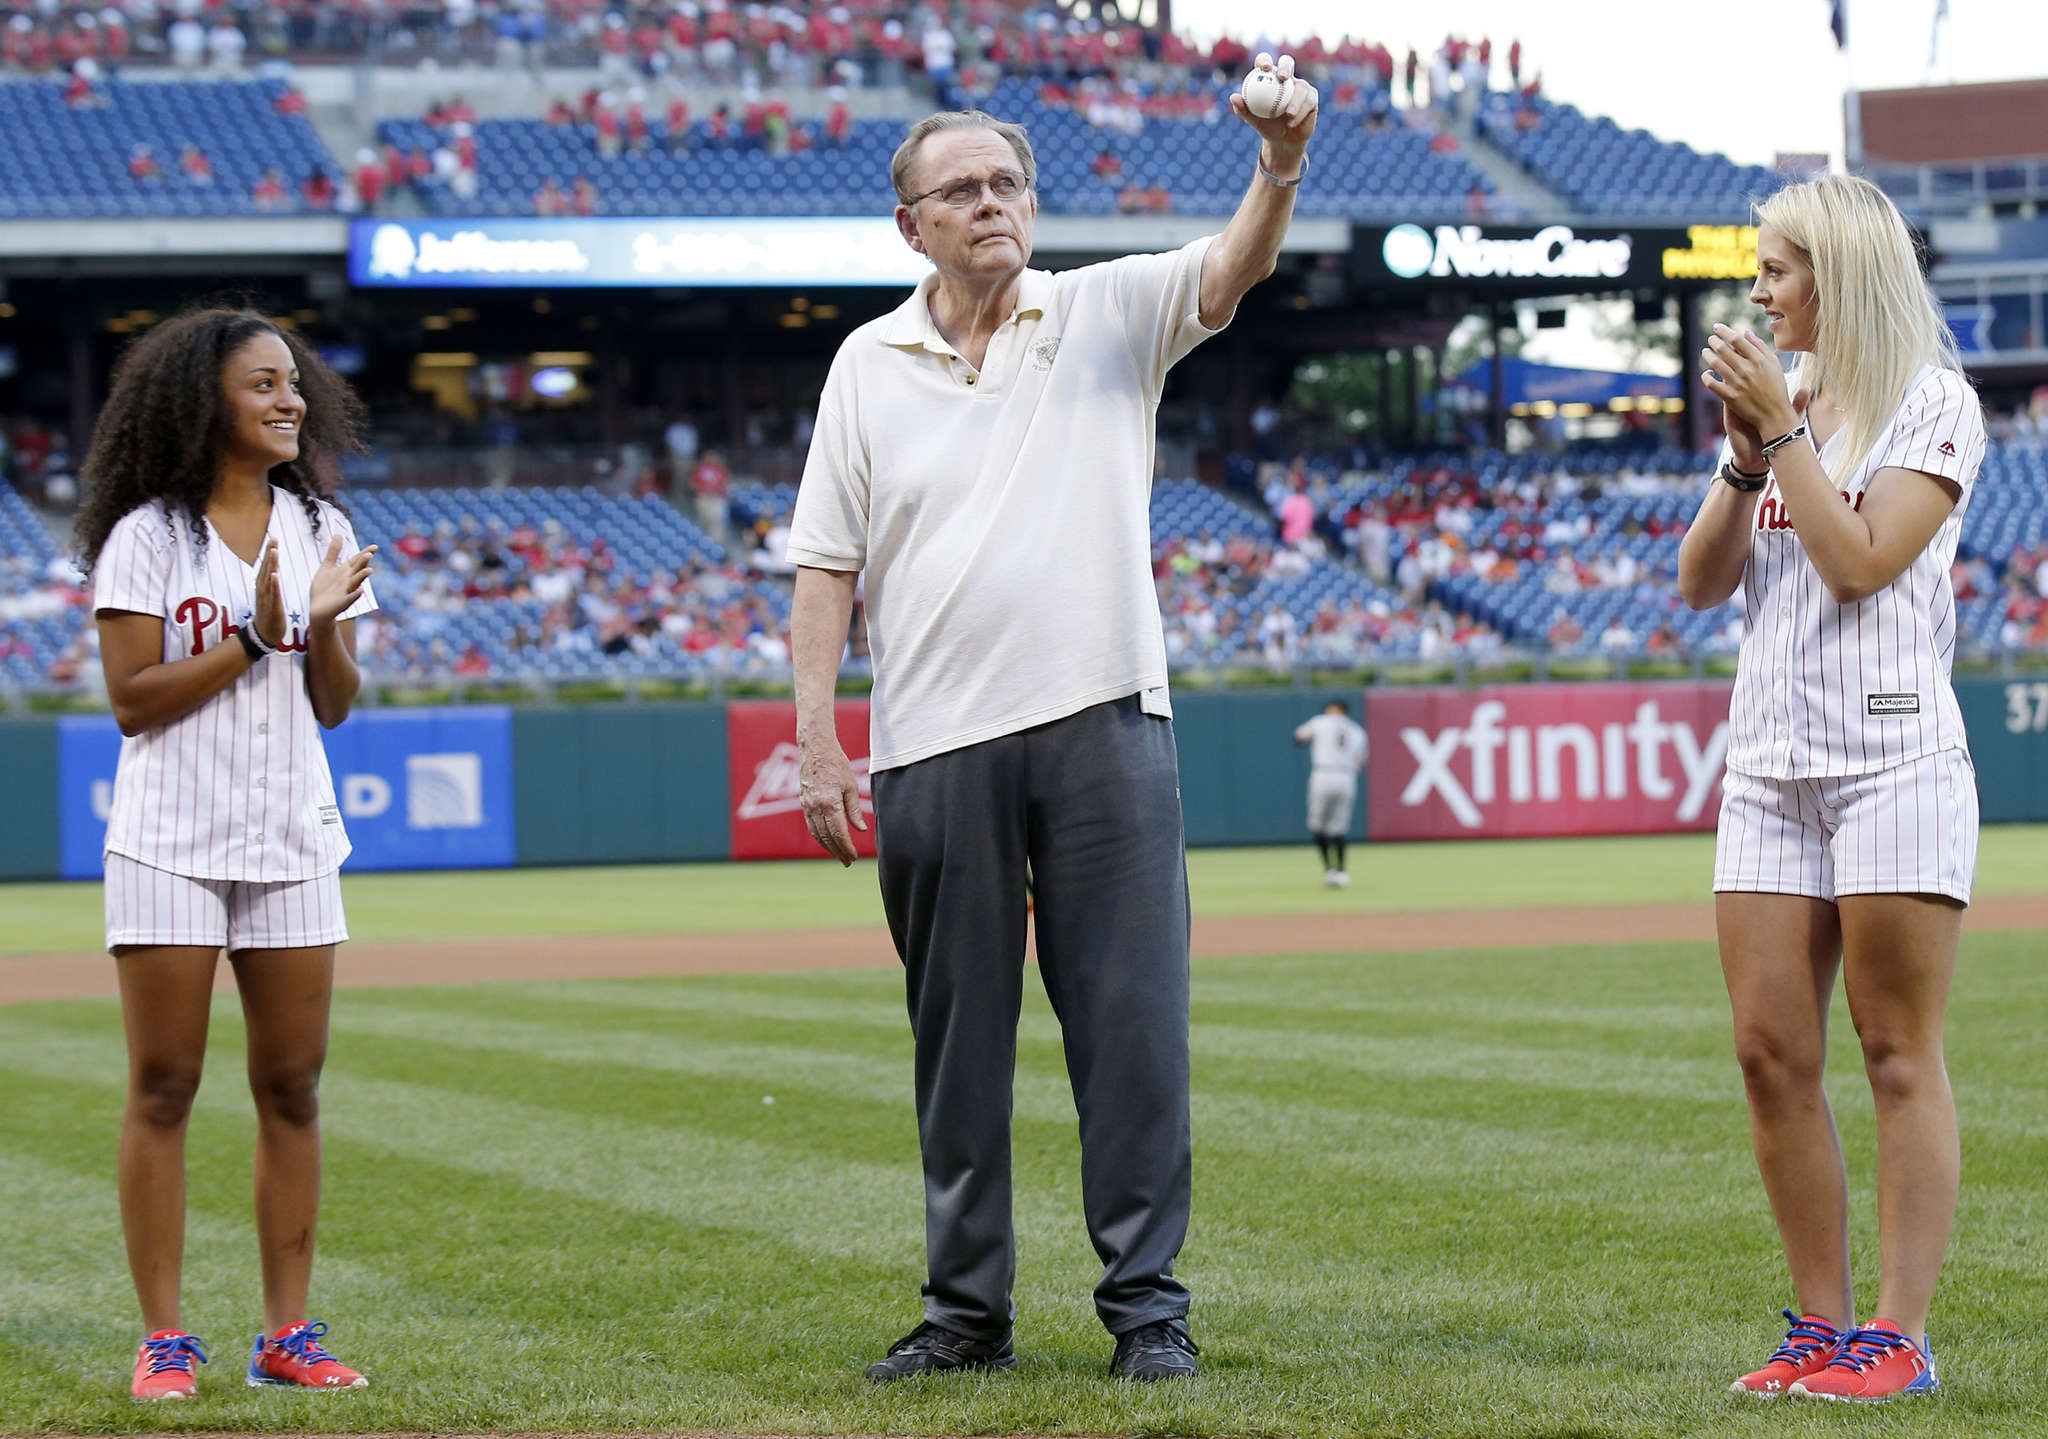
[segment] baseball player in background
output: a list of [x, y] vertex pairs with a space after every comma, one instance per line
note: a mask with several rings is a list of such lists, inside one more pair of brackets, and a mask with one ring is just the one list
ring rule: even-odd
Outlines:
[[1348, 705], [1342, 700], [1331, 700], [1322, 713], [1303, 723], [1293, 731], [1296, 744], [1310, 746], [1311, 771], [1307, 791], [1308, 824], [1324, 864], [1324, 887], [1339, 888], [1349, 884], [1345, 850], [1361, 773], [1370, 749], [1365, 729], [1350, 719]]
[[123, 735], [104, 854], [107, 945], [117, 965], [130, 1067], [117, 1170], [122, 1220], [145, 1333], [130, 1390], [140, 1400], [191, 1398], [206, 1350], [181, 1324], [185, 1132], [204, 1057], [213, 975], [224, 948], [235, 971], [248, 1033], [248, 1072], [257, 1115], [255, 1202], [265, 1311], [246, 1374], [249, 1385], [353, 1389], [367, 1382], [320, 1346], [326, 1327], [306, 1315], [320, 1182], [317, 1088], [326, 1049], [335, 946], [347, 938], [337, 872], [349, 850], [319, 732], [345, 720], [359, 686], [352, 620], [376, 606], [369, 584], [373, 550], [359, 550], [347, 518], [328, 499], [363, 422], [360, 402], [308, 345], [256, 313], [206, 308], [150, 330], [120, 360], [82, 473], [88, 495], [77, 518], [76, 547], [91, 582], [108, 698]]
[[[1790, 377], [1756, 335], [1717, 326], [1702, 356], [1705, 386], [1724, 402], [1728, 437], [1719, 471], [1680, 550], [1680, 591], [1699, 610], [1742, 592], [1747, 620], [1733, 699], [1714, 881], [1720, 946], [1758, 1163], [1777, 1222], [1797, 1301], [1788, 1337], [1764, 1367], [1733, 1382], [1737, 1392], [1870, 1400], [1930, 1392], [1938, 1385], [1925, 1329], [1957, 1202], [1958, 1122], [1943, 1059], [1943, 1020], [1978, 843], [1975, 779], [1950, 675], [1958, 621], [1949, 572], [1986, 441], [1982, 414], [1901, 217], [1882, 191], [1859, 178], [1827, 177], [1787, 188], [1760, 207], [1759, 276], [1750, 298], [1764, 309], [1776, 348], [1801, 356]], [[1844, 1160], [1822, 1082], [1827, 1010], [1840, 968], [1876, 1108], [1881, 1274], [1874, 1316], [1859, 1326], [1852, 1294]]]

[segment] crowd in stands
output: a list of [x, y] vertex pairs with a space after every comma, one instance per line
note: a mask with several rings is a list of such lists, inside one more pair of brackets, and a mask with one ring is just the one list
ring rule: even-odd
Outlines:
[[[358, 649], [367, 670], [386, 679], [424, 681], [452, 675], [473, 680], [491, 677], [510, 655], [526, 669], [536, 659], [553, 659], [556, 671], [604, 673], [613, 661], [691, 657], [727, 675], [787, 673], [786, 605], [777, 606], [772, 588], [760, 584], [763, 571], [729, 551], [724, 558], [688, 561], [672, 569], [638, 573], [602, 538], [579, 539], [556, 518], [510, 526], [469, 516], [425, 532], [409, 529], [383, 551], [387, 561], [375, 583], [383, 609], [359, 625]], [[464, 610], [502, 606], [514, 619], [500, 645], [487, 646], [452, 623]]]
[[[267, 59], [314, 61], [368, 56], [391, 63], [414, 57], [520, 66], [596, 64], [611, 80], [681, 78], [737, 83], [748, 71], [772, 86], [901, 84], [916, 73], [935, 88], [985, 72], [1071, 80], [1090, 75], [1234, 75], [1248, 67], [1255, 48], [1289, 48], [1303, 69], [1329, 74], [1336, 83], [1393, 85], [1397, 59], [1383, 46], [1354, 38], [1223, 37], [1207, 45], [1108, 15], [1082, 18], [1042, 2], [1022, 7], [995, 0], [665, 0], [626, 4], [615, 0], [447, 0], [427, 6], [381, 0], [127, 0], [97, 5], [48, 0], [7, 0], [0, 4], [0, 63], [30, 73], [70, 69], [82, 60], [110, 66], [139, 61], [230, 71]], [[1409, 53], [1410, 92], [1417, 58]]]
[[[1620, 656], [1730, 654], [1740, 641], [1739, 603], [1696, 616], [1675, 597], [1676, 549], [1698, 501], [1701, 461], [1666, 451], [1596, 462], [1589, 453], [1539, 457], [1461, 453], [1233, 462], [1236, 498], [1190, 481], [1160, 481], [1153, 496], [1154, 570], [1171, 666], [1184, 669], [1350, 667], [1364, 663], [1485, 661], [1508, 651]], [[358, 627], [358, 647], [370, 675], [384, 683], [561, 679], [623, 674], [787, 678], [790, 568], [782, 557], [794, 489], [735, 478], [718, 454], [692, 446], [672, 503], [662, 496], [560, 491], [357, 492], [358, 533], [383, 545], [377, 588], [383, 609]], [[2033, 441], [1994, 444], [1952, 575], [1968, 650], [2048, 649], [2048, 451]], [[14, 487], [0, 489], [0, 684], [93, 684], [98, 668], [87, 593]], [[18, 479], [47, 470], [59, 438], [16, 423], [5, 459]]]

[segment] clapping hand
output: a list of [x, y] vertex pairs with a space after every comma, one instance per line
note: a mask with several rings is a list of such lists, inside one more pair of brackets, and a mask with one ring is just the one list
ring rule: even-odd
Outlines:
[[360, 550], [343, 562], [340, 558], [342, 538], [336, 534], [330, 542], [323, 560], [312, 578], [309, 601], [310, 620], [313, 625], [320, 626], [333, 622], [360, 598], [373, 569], [372, 560], [377, 547], [373, 545]]
[[1737, 447], [1737, 459], [1757, 460], [1762, 443], [1790, 432], [1799, 423], [1793, 400], [1787, 395], [1784, 372], [1775, 352], [1768, 349], [1753, 332], [1716, 324], [1705, 348], [1701, 352], [1703, 386], [1724, 403], [1730, 440]]

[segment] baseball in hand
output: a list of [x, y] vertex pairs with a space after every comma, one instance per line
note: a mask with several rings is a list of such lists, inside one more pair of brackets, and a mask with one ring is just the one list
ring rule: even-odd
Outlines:
[[1241, 84], [1240, 91], [1251, 114], [1260, 118], [1271, 118], [1279, 114], [1286, 101], [1293, 83], [1293, 78], [1275, 69], [1260, 67], [1249, 72]]

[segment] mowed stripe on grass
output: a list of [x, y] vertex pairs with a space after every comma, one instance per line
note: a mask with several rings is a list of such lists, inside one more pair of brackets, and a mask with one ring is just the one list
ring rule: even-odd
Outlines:
[[[370, 943], [550, 936], [834, 929], [883, 925], [872, 861], [845, 872], [831, 861], [344, 875], [344, 895], [353, 938]], [[1189, 853], [1191, 892], [1197, 917], [1366, 914], [1405, 911], [1701, 904], [1710, 900], [1713, 836], [1685, 835], [1361, 845], [1352, 849], [1353, 886], [1336, 892], [1319, 888], [1320, 866], [1311, 847], [1199, 850]], [[0, 955], [92, 955], [103, 947], [100, 887], [96, 883], [0, 885]], [[1987, 827], [1981, 843], [1977, 893], [1987, 895], [2048, 893], [2048, 825]]]
[[[136, 1338], [110, 1178], [124, 1061], [115, 1006], [81, 1000], [0, 1010], [0, 1251], [21, 1258], [0, 1270], [0, 1431], [178, 1429], [1394, 1435], [1835, 1434], [1841, 1414], [1738, 1405], [1719, 1385], [1768, 1351], [1787, 1286], [1757, 1179], [1710, 945], [1209, 960], [1194, 971], [1197, 1214], [1185, 1261], [1207, 1373], [1192, 1385], [1131, 1392], [1102, 1377], [1108, 1347], [1087, 1301], [1097, 1267], [1079, 1223], [1078, 1158], [1055, 1021], [1034, 992], [1021, 1029], [1018, 1069], [1019, 1372], [875, 1390], [857, 1370], [916, 1318], [923, 1238], [901, 982], [885, 972], [349, 992], [338, 997], [325, 1103], [328, 1175], [315, 1303], [341, 1355], [372, 1373], [371, 1390], [337, 1397], [249, 1393], [237, 1374], [259, 1296], [248, 1204], [249, 1122], [234, 1001], [217, 1006], [211, 1072], [192, 1127], [187, 1321], [216, 1346], [195, 1404], [139, 1412], [124, 1399], [124, 1358]], [[1884, 1413], [1887, 1434], [2035, 1434], [2048, 1407], [2048, 1256], [2038, 1242], [2048, 1216], [2048, 1082], [2037, 1031], [2048, 982], [2029, 936], [1970, 935], [1958, 979], [1951, 1046], [1967, 1151], [1964, 1203], [1934, 1336], [1948, 1390], [1937, 1402]], [[1850, 1159], [1865, 1296], [1875, 1276], [1872, 1123], [1851, 1033], [1838, 1023], [1832, 1088]]]

